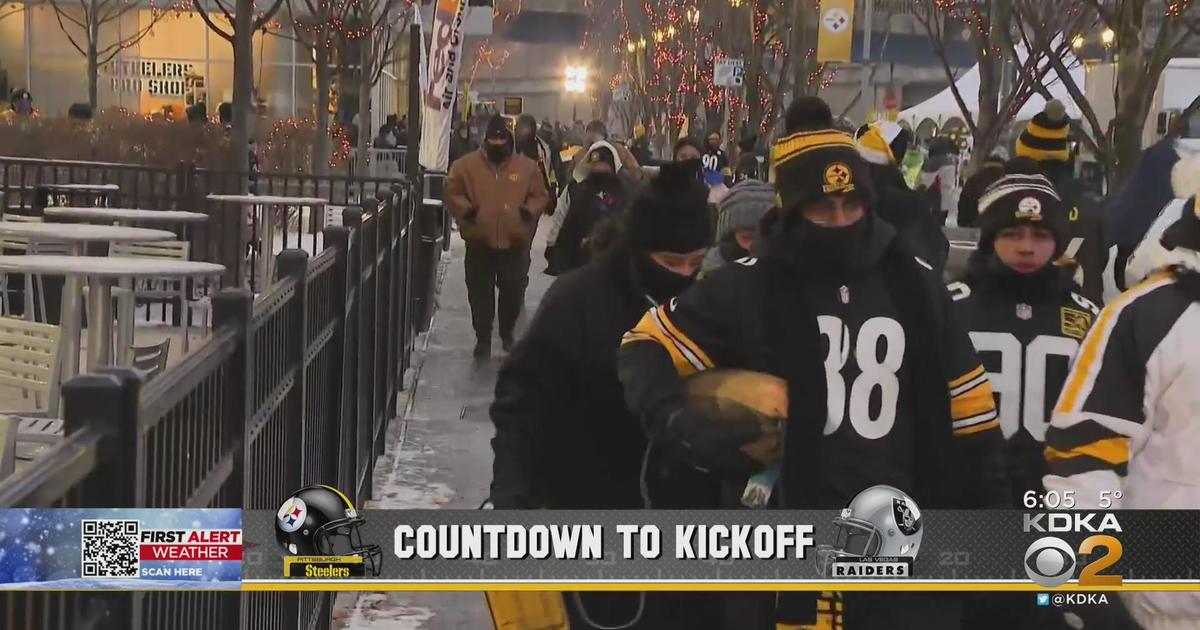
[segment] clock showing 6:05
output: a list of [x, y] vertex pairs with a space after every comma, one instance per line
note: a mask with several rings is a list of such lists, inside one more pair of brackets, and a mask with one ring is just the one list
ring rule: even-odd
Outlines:
[[[1074, 509], [1076, 505], [1075, 490], [1058, 491], [1052, 490], [1041, 492], [1030, 490], [1023, 495], [1023, 506], [1028, 509]], [[1121, 490], [1106, 490], [1100, 492], [1097, 507], [1101, 509], [1108, 509], [1112, 507], [1114, 501], [1119, 501], [1122, 497]]]

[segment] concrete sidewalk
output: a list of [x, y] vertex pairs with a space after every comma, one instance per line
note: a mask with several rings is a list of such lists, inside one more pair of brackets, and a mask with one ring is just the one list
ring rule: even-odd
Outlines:
[[[377, 462], [374, 499], [364, 506], [368, 509], [476, 509], [487, 498], [491, 477], [492, 454], [490, 444], [494, 431], [487, 411], [493, 397], [496, 374], [503, 357], [496, 334], [492, 359], [478, 362], [472, 356], [474, 336], [467, 299], [463, 261], [466, 248], [455, 232], [449, 256], [444, 255], [437, 309], [429, 334], [417, 341], [420, 355], [414, 358], [413, 387], [407, 388], [408, 400], [401, 400], [400, 409], [407, 408], [399, 422], [393, 422], [385, 455]], [[490, 629], [492, 625], [482, 593], [395, 592], [391, 593], [360, 593], [356, 601], [341, 597], [335, 615], [335, 627], [349, 629], [427, 630]], [[553, 279], [545, 274], [543, 228], [534, 243], [525, 311], [532, 312]], [[516, 330], [519, 335], [526, 321], [523, 315]]]

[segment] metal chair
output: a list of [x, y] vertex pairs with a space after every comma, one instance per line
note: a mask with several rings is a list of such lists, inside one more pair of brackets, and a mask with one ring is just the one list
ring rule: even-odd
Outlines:
[[[188, 295], [188, 279], [159, 279], [149, 278], [136, 281], [132, 297], [123, 290], [114, 290], [113, 295], [120, 299], [147, 299], [164, 298], [178, 300], [180, 325], [183, 336], [183, 353], [189, 352], [189, 343], [188, 334], [190, 309], [198, 307], [202, 308], [195, 299]], [[165, 241], [150, 243], [111, 243], [109, 249], [109, 256], [122, 257], [167, 260], [189, 260], [190, 246], [187, 241]], [[128, 338], [133, 338], [131, 333]]]
[[0, 481], [15, 472], [16, 452], [17, 422], [15, 418], [8, 416], [0, 416]]
[[146, 346], [133, 346], [133, 368], [141, 372], [147, 383], [166, 370], [171, 338], [166, 338], [162, 342]]
[[61, 340], [60, 326], [34, 322], [8, 317], [0, 317], [0, 385], [6, 385], [34, 395], [35, 406], [40, 409], [45, 401], [46, 415], [53, 417], [57, 415], [58, 405], [57, 387], [58, 383], [58, 358]]
[[[25, 277], [24, 306], [24, 317], [31, 321], [46, 320], [45, 290], [41, 275], [27, 275]], [[20, 254], [37, 254], [60, 255], [69, 253], [66, 244], [47, 242], [31, 244], [28, 238], [12, 236], [0, 237], [0, 248], [6, 251], [14, 251]], [[1, 218], [5, 221], [17, 223], [42, 223], [44, 219], [40, 217], [9, 212], [5, 212]], [[2, 300], [0, 300], [0, 314], [7, 315], [11, 314], [7, 285], [7, 273], [3, 278]], [[37, 317], [34, 301], [35, 292], [37, 296], [41, 317]]]

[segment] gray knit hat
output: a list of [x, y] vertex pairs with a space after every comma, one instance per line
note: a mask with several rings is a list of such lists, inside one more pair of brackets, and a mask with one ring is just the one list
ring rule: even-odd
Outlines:
[[748, 179], [737, 183], [730, 189], [718, 206], [718, 215], [717, 238], [736, 229], [755, 230], [766, 212], [775, 205], [776, 199], [774, 187], [769, 184], [756, 179]]

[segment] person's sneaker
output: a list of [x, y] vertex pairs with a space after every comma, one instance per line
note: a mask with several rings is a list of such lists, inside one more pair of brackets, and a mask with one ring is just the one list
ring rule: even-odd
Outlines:
[[502, 337], [502, 350], [507, 353], [510, 352], [514, 344], [514, 341], [512, 337]]
[[491, 354], [491, 346], [490, 342], [481, 341], [476, 343], [473, 353], [475, 358], [488, 358]]

